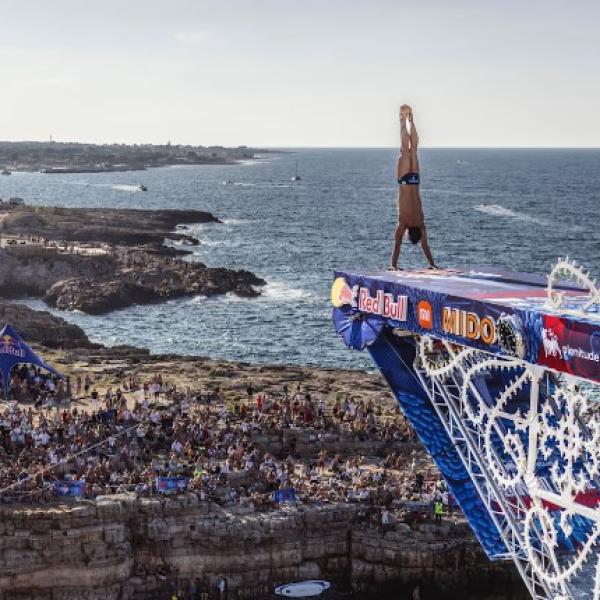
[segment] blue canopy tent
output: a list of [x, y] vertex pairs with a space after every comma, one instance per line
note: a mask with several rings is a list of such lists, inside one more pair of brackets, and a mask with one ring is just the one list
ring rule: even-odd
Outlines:
[[6, 324], [0, 332], [0, 370], [5, 399], [8, 399], [8, 395], [10, 384], [10, 373], [15, 365], [24, 363], [36, 365], [63, 379], [65, 378], [42, 359], [36, 355], [33, 351], [23, 340], [10, 324]]

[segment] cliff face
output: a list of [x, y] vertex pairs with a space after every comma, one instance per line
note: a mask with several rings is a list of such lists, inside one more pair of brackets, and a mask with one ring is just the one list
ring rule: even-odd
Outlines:
[[116, 265], [115, 260], [110, 256], [89, 257], [67, 254], [52, 254], [41, 248], [38, 254], [31, 253], [26, 255], [19, 254], [9, 247], [0, 251], [0, 278], [1, 296], [11, 298], [27, 295], [34, 296], [44, 296], [46, 290], [59, 281], [72, 278], [87, 278], [87, 280], [106, 277], [115, 271]]
[[194, 495], [168, 499], [135, 499], [124, 495], [66, 506], [31, 508], [3, 508], [0, 512], [0, 596], [1, 600], [152, 599], [166, 597], [171, 589], [187, 590], [193, 580], [213, 598], [220, 575], [226, 575], [230, 590], [245, 598], [260, 598], [270, 594], [276, 584], [311, 578], [327, 578], [341, 587], [359, 589], [363, 598], [376, 588], [380, 599], [386, 587], [397, 596], [399, 590], [412, 590], [418, 583], [423, 593], [450, 598], [476, 588], [505, 590], [508, 598], [526, 598], [511, 566], [488, 563], [466, 526], [397, 525], [396, 530], [385, 534], [353, 525], [357, 507], [349, 505], [292, 508], [268, 513], [232, 513], [210, 504], [199, 503]]

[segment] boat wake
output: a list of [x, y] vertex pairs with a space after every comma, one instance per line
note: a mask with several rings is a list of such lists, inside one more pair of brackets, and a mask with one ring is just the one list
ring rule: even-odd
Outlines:
[[476, 210], [480, 212], [496, 216], [513, 218], [518, 220], [541, 224], [546, 224], [546, 221], [523, 213], [516, 212], [511, 209], [495, 204], [479, 204], [472, 207]]
[[118, 185], [110, 185], [111, 189], [118, 190], [116, 191], [131, 192], [138, 192], [142, 191], [139, 185], [138, 185], [116, 184]]

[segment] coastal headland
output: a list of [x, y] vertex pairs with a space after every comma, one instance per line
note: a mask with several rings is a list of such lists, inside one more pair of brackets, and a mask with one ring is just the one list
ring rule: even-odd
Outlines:
[[[192, 224], [212, 223], [217, 227], [221, 222], [212, 214], [202, 211], [103, 209], [18, 206], [3, 203], [0, 207], [0, 295], [6, 298], [29, 296], [43, 298], [49, 305], [65, 310], [78, 310], [91, 314], [100, 314], [135, 304], [151, 303], [188, 295], [211, 295], [231, 293], [246, 297], [257, 296], [265, 281], [248, 271], [206, 267], [203, 263], [180, 260], [187, 253], [184, 244], [198, 244], [196, 239], [174, 228]], [[165, 239], [181, 243], [179, 248], [164, 246]]]
[[148, 168], [178, 165], [235, 164], [240, 161], [255, 159], [258, 152], [268, 152], [247, 147], [227, 148], [220, 146], [211, 147], [167, 144], [160, 145], [150, 144], [103, 144], [44, 142], [25, 142], [0, 142], [0, 167], [9, 174], [13, 171], [41, 171], [48, 174], [116, 172], [121, 171], [140, 171]]

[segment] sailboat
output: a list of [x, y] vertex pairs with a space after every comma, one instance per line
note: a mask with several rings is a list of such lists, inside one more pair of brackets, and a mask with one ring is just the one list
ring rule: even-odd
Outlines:
[[295, 167], [295, 175], [290, 179], [293, 181], [300, 181], [301, 179], [300, 175], [298, 173], [298, 163], [296, 160]]

